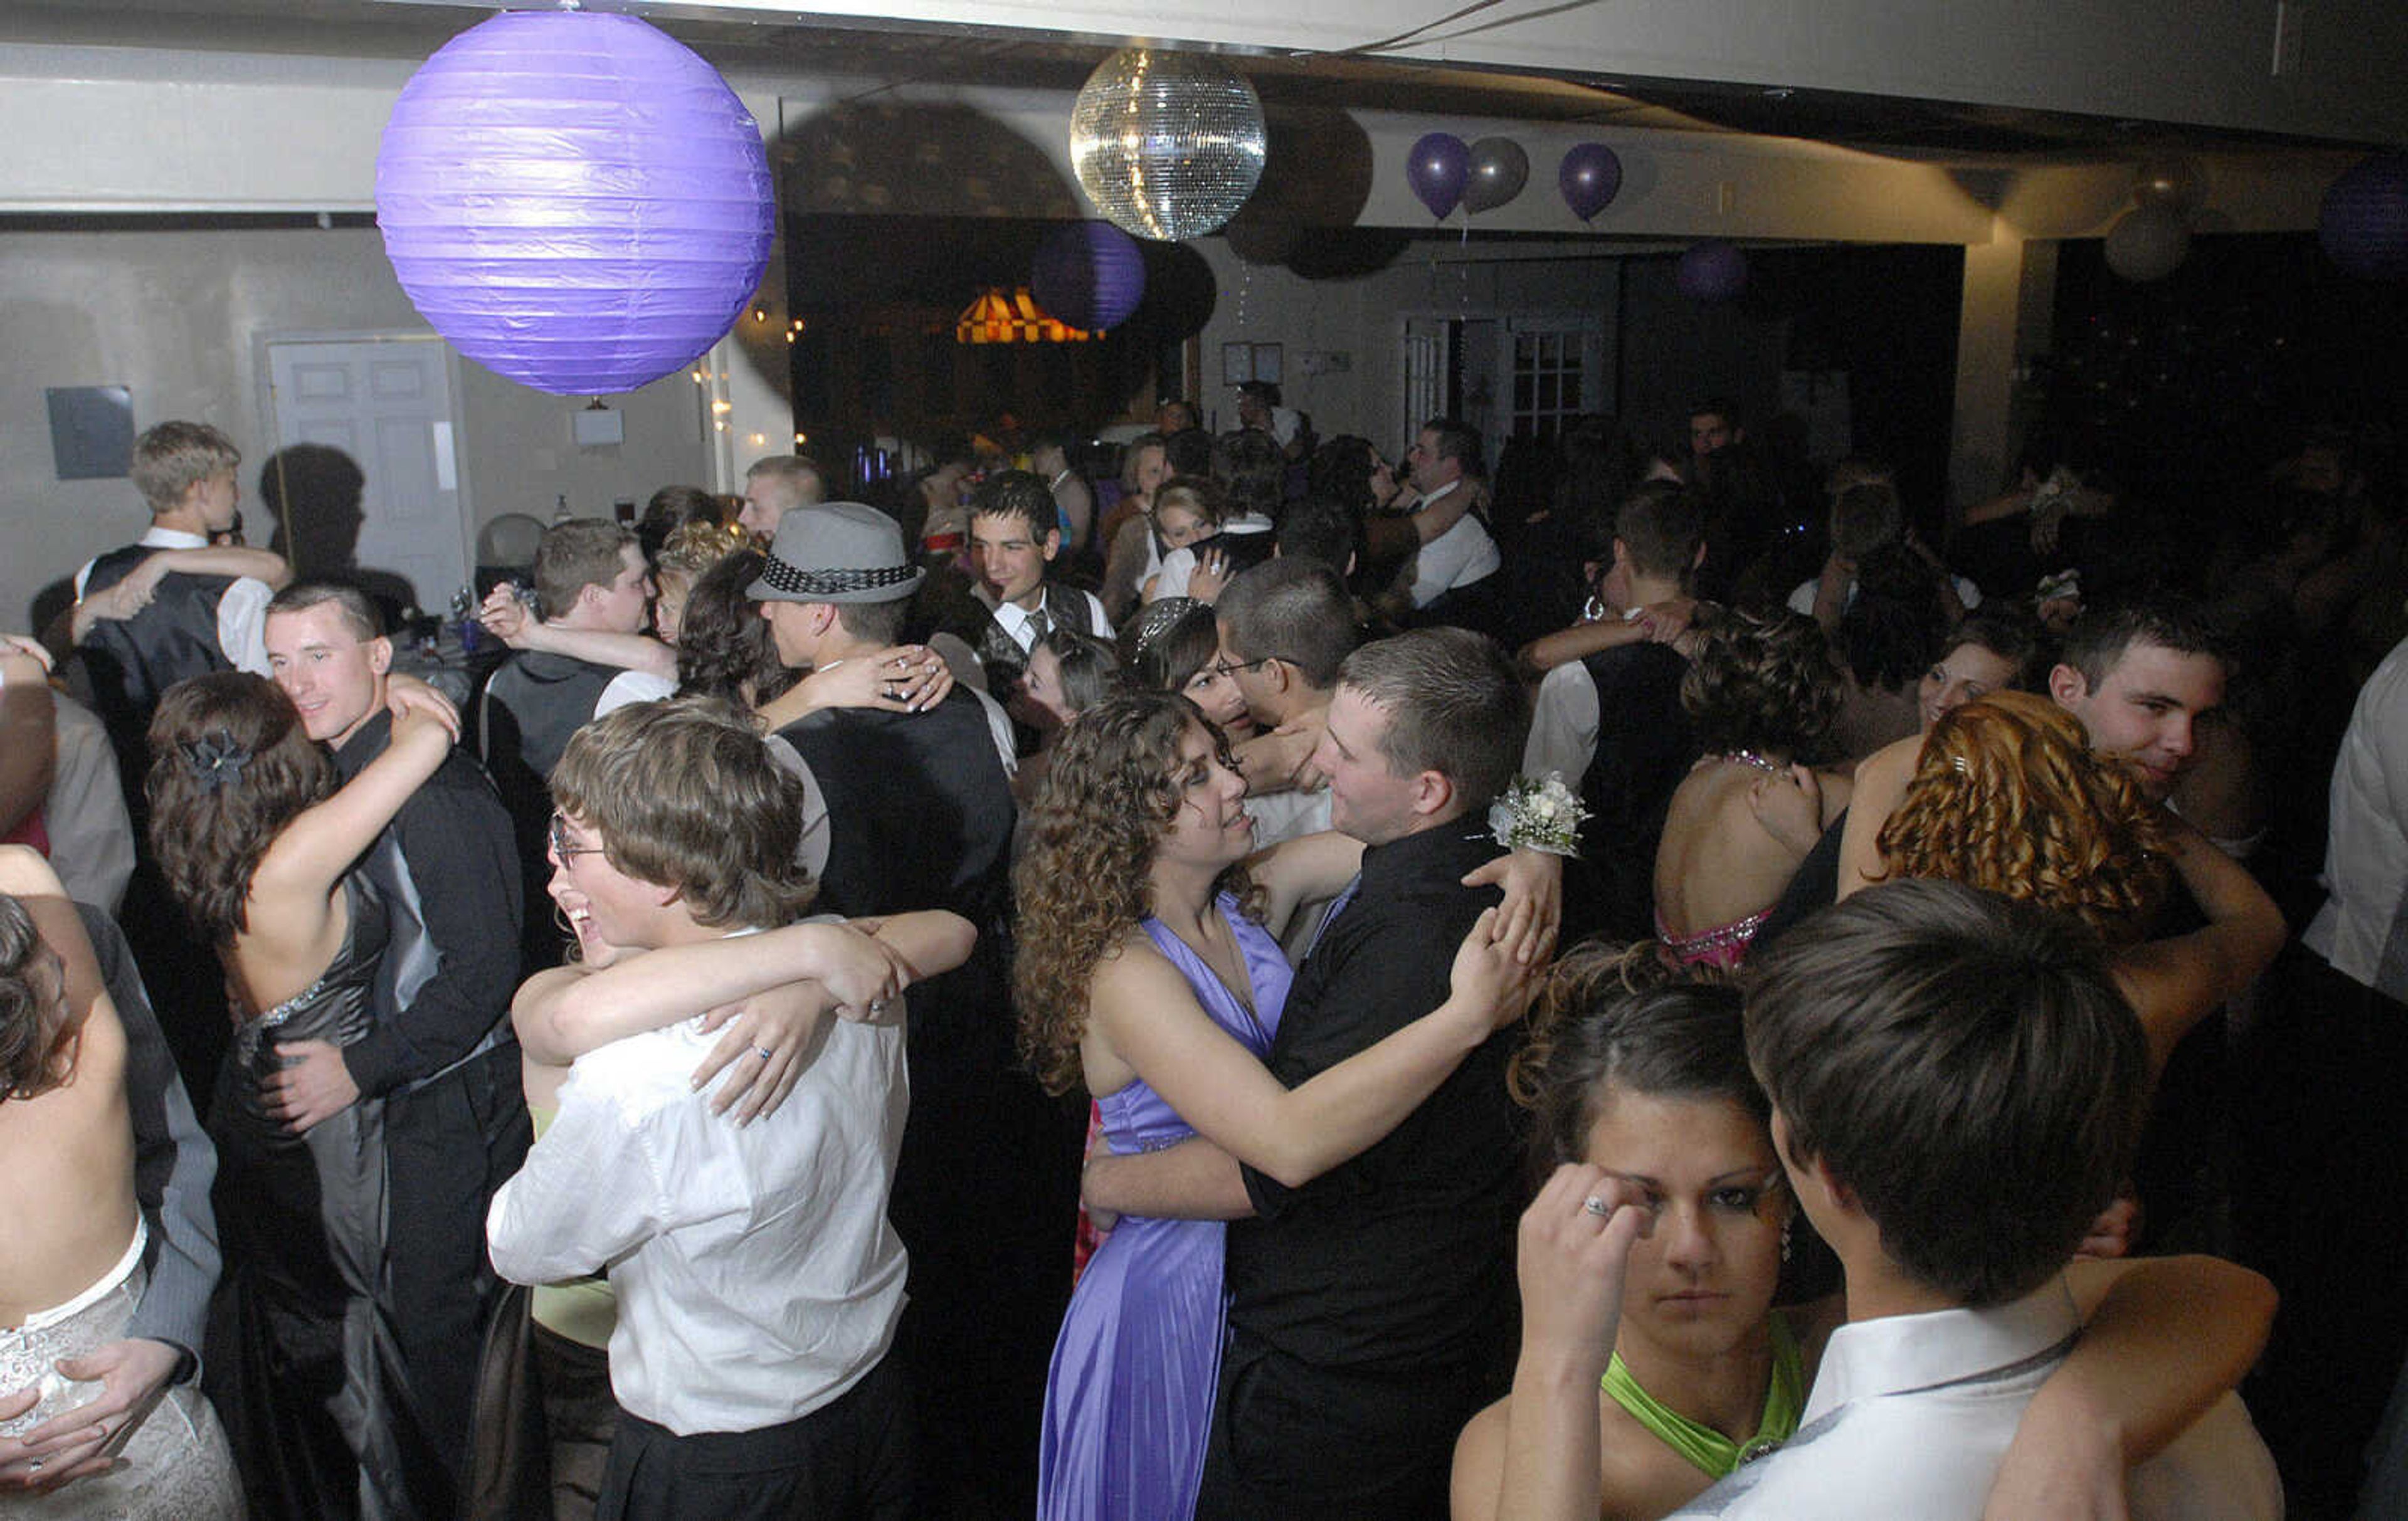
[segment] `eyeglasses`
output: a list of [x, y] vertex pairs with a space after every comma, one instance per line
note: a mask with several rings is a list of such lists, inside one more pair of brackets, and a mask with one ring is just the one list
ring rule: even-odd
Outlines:
[[549, 845], [554, 856], [564, 863], [584, 854], [602, 854], [605, 848], [601, 846], [579, 846], [574, 844], [568, 831], [567, 820], [556, 811], [551, 817], [548, 827]]
[[1284, 657], [1274, 655], [1240, 663], [1218, 663], [1207, 668], [1213, 674], [1224, 679], [1234, 679], [1238, 673], [1257, 668], [1265, 665], [1284, 659]]

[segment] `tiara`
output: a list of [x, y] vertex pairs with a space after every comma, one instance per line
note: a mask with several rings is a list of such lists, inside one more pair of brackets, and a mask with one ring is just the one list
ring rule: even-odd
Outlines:
[[1174, 596], [1161, 599], [1147, 605], [1140, 616], [1135, 632], [1135, 653], [1143, 656], [1175, 624], [1196, 609], [1207, 605], [1197, 599], [1183, 596]]

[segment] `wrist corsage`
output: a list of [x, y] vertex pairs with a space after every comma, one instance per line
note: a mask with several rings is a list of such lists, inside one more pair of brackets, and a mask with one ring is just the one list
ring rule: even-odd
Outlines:
[[1573, 856], [1580, 854], [1579, 827], [1590, 814], [1558, 774], [1551, 771], [1542, 778], [1515, 777], [1491, 809], [1487, 820], [1498, 842], [1507, 849], [1530, 849], [1557, 855]]

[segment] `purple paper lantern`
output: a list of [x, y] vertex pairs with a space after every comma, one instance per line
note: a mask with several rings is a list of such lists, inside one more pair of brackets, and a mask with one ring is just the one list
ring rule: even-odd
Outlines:
[[1121, 326], [1140, 304], [1146, 287], [1143, 256], [1135, 240], [1109, 222], [1089, 220], [1056, 228], [1042, 238], [1033, 260], [1030, 292], [1046, 312], [1075, 328], [1102, 333]]
[[1735, 299], [1745, 287], [1748, 271], [1745, 256], [1738, 247], [1722, 239], [1706, 239], [1696, 244], [1681, 255], [1676, 267], [1676, 283], [1681, 292], [1691, 299], [1704, 304]]
[[2337, 266], [2355, 277], [2372, 280], [2394, 280], [2408, 277], [2408, 153], [2388, 152], [2371, 155], [2345, 172], [2329, 187], [2321, 203], [2318, 228], [2319, 242]]
[[406, 84], [382, 137], [376, 176], [378, 218], [394, 273], [420, 313], [463, 353], [507, 378], [554, 395], [596, 395], [629, 391], [685, 366], [728, 332], [766, 268], [775, 226], [774, 188], [756, 122], [708, 63], [647, 22], [621, 14], [533, 11], [500, 14], [452, 38]]

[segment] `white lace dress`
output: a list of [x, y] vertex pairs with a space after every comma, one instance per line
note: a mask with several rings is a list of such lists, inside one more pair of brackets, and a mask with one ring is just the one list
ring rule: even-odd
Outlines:
[[[168, 1389], [123, 1444], [116, 1467], [44, 1495], [0, 1497], [0, 1515], [68, 1521], [217, 1521], [244, 1514], [241, 1492], [223, 1431], [208, 1401], [190, 1383]], [[115, 1268], [69, 1302], [30, 1316], [21, 1327], [0, 1328], [0, 1391], [40, 1386], [41, 1400], [30, 1413], [0, 1423], [0, 1435], [16, 1436], [101, 1397], [102, 1384], [68, 1380], [56, 1371], [57, 1362], [82, 1356], [122, 1338], [148, 1280], [141, 1263], [148, 1235], [138, 1221], [132, 1242]]]

